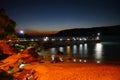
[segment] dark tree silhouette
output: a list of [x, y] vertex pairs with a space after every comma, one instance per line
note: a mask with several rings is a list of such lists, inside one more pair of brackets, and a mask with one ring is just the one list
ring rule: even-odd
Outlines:
[[[15, 36], [16, 32], [15, 33], [16, 22], [9, 18], [5, 11], [5, 9], [0, 9], [0, 39], [10, 38], [11, 37]], [[9, 36], [9, 37], [8, 38], [8, 36]]]

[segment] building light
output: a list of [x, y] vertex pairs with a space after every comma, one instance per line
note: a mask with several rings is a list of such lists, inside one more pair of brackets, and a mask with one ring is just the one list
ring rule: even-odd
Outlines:
[[80, 41], [83, 39], [79, 38]]
[[55, 39], [52, 39], [52, 41], [55, 41]]
[[69, 41], [71, 39], [68, 38], [67, 40]]
[[62, 39], [61, 37], [60, 41], [64, 40]]
[[99, 40], [100, 39], [98, 35], [96, 38], [96, 40]]
[[97, 33], [98, 36], [100, 36], [100, 33]]
[[43, 41], [48, 41], [49, 39], [49, 37], [45, 37], [44, 39], [43, 37]]

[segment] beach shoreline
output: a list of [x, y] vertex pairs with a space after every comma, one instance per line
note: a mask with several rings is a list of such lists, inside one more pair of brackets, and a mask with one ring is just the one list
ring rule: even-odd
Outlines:
[[[11, 74], [15, 78], [19, 80], [26, 80], [26, 78], [30, 78], [30, 80], [120, 80], [120, 75], [119, 77], [120, 71], [120, 64], [116, 64], [111, 62], [105, 63], [96, 63], [93, 61], [88, 60], [90, 59], [82, 59], [82, 61], [80, 62], [68, 61], [58, 62], [50, 63], [52, 62], [48, 59], [41, 62], [41, 58], [35, 58], [31, 56], [28, 52], [28, 50], [23, 51], [23, 52], [18, 54], [13, 52], [12, 51], [5, 42], [4, 42], [0, 44], [4, 49], [2, 50], [6, 53], [9, 54], [9, 57], [5, 58], [7, 59], [0, 60], [0, 69], [4, 70], [5, 71], [9, 74]], [[19, 68], [19, 67], [22, 63], [22, 68]]]

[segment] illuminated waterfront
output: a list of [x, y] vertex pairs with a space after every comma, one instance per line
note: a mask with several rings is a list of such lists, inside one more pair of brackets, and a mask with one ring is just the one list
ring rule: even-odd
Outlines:
[[115, 61], [119, 62], [120, 61], [119, 56], [120, 58], [119, 50], [120, 46], [119, 48], [120, 44], [118, 43], [113, 42], [115, 43], [110, 42], [112, 43], [102, 42], [100, 43], [91, 43], [75, 44], [69, 45], [56, 47], [50, 48], [50, 53], [55, 54], [57, 54], [57, 50], [58, 50], [63, 53], [65, 54], [63, 55], [71, 55], [73, 57], [78, 59], [78, 61], [80, 61], [79, 59], [83, 60], [85, 59], [89, 62], [104, 63], [111, 61], [112, 62], [117, 62]]
[[[99, 43], [86, 43], [76, 44], [72, 44], [61, 46], [55, 46], [47, 48], [44, 48], [40, 50], [41, 46], [42, 45], [37, 43], [39, 42], [30, 42], [28, 45], [26, 41], [24, 46], [23, 43], [15, 44], [15, 46], [13, 45], [11, 45], [11, 51], [10, 48], [10, 42], [9, 45], [2, 41], [0, 45], [3, 47], [3, 51], [7, 52], [7, 53], [11, 54], [9, 57], [3, 60], [2, 59], [0, 65], [1, 63], [0, 69], [2, 69], [4, 70], [19, 80], [23, 80], [26, 79], [28, 74], [31, 74], [32, 78], [35, 79], [37, 78], [39, 80], [54, 80], [60, 80], [64, 79], [69, 80], [86, 80], [86, 79], [90, 80], [94, 80], [98, 79], [99, 76], [101, 78], [98, 80], [119, 80], [120, 78], [118, 75], [119, 74], [120, 74], [119, 70], [120, 68], [120, 61], [119, 57], [120, 57], [118, 52], [119, 50], [119, 43], [107, 43], [103, 42]], [[53, 54], [55, 54], [57, 57], [61, 59], [61, 61], [51, 62], [53, 60], [47, 59]], [[14, 47], [15, 47], [19, 50], [20, 47], [20, 51], [16, 52], [17, 53], [12, 52], [13, 48]], [[39, 56], [37, 55], [36, 55], [36, 49], [38, 54], [39, 52]], [[45, 57], [42, 58], [41, 59], [41, 55]], [[109, 62], [109, 63], [111, 65], [105, 64]], [[116, 61], [119, 64], [117, 65], [116, 66]], [[5, 80], [4, 78], [0, 80]], [[49, 78], [49, 79], [46, 78], [50, 77]], [[60, 58], [62, 57], [63, 59]]]
[[[120, 65], [120, 57], [119, 59], [120, 55], [119, 53], [120, 43], [118, 42], [101, 42], [99, 41], [97, 42], [94, 40], [90, 42], [87, 40], [81, 40], [81, 38], [76, 39], [78, 40], [74, 40], [72, 37], [72, 40], [67, 38], [66, 39], [66, 40], [62, 38], [56, 39], [49, 39], [50, 38], [46, 37], [42, 39], [44, 40], [43, 41], [41, 40], [42, 41], [37, 41], [37, 38], [36, 41], [31, 39], [31, 41], [16, 42], [19, 44], [20, 43], [21, 45], [21, 42], [24, 47], [25, 45], [27, 49], [28, 46], [28, 48], [34, 47], [34, 49], [36, 44], [38, 47], [38, 49], [36, 48], [38, 50], [39, 50], [38, 54], [41, 55], [45, 54], [52, 55], [56, 55], [60, 53], [61, 54], [62, 52], [62, 56], [66, 57], [67, 56], [73, 57], [72, 58], [71, 62], [72, 61], [79, 62], [85, 62], [102, 63], [109, 63], [107, 62], [112, 63], [110, 62], [115, 63], [119, 63]], [[30, 46], [29, 44], [32, 44], [31, 47]], [[96, 42], [93, 42], [94, 41]]]

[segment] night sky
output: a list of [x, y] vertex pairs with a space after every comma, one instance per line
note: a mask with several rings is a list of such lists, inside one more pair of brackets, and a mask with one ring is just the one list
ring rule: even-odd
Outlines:
[[120, 1], [118, 0], [0, 0], [0, 8], [4, 8], [9, 17], [14, 20], [17, 24], [16, 29], [18, 30], [35, 31], [59, 31], [64, 29], [77, 28], [83, 28], [96, 27], [105, 26], [116, 25], [120, 24]]

